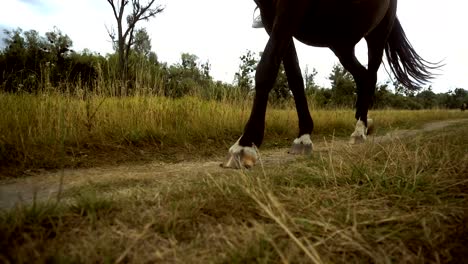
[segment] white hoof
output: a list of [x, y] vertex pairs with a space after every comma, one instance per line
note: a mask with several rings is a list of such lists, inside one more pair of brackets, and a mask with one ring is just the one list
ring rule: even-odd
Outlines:
[[221, 167], [226, 168], [240, 169], [243, 168], [252, 168], [255, 164], [258, 158], [256, 150], [252, 147], [244, 147], [239, 145], [239, 139], [234, 145], [230, 147], [227, 159], [224, 163], [220, 164]]
[[372, 131], [373, 127], [373, 121], [372, 119], [368, 119], [368, 126], [366, 127], [363, 121], [359, 120], [358, 120], [356, 124], [355, 131], [351, 134], [350, 143], [351, 144], [362, 143], [366, 141], [367, 139], [367, 135]]
[[291, 148], [289, 152], [291, 154], [298, 154], [307, 155], [311, 154], [313, 149], [313, 145], [310, 136], [310, 134], [305, 134], [295, 139]]

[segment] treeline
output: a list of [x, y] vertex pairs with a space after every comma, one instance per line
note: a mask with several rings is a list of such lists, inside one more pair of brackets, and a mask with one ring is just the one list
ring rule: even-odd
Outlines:
[[[72, 48], [73, 42], [67, 35], [55, 28], [43, 36], [34, 30], [24, 31], [20, 29], [5, 31], [4, 47], [0, 52], [0, 91], [12, 93], [39, 93], [51, 91], [83, 96], [90, 92], [108, 96], [122, 96], [138, 94], [165, 96], [175, 98], [188, 95], [201, 97], [210, 100], [242, 100], [254, 93], [254, 74], [260, 55], [250, 51], [240, 56], [239, 70], [235, 75], [232, 84], [214, 80], [210, 74], [211, 66], [208, 61], [202, 63], [195, 54], [181, 53], [180, 62], [171, 65], [158, 61], [157, 55], [151, 51], [151, 41], [145, 29], [137, 31], [129, 58], [127, 74], [125, 79], [120, 78], [118, 53], [103, 55], [89, 51], [75, 52]], [[388, 82], [377, 86], [376, 90], [374, 108], [420, 109], [435, 108], [458, 108], [464, 103], [468, 102], [468, 91], [460, 88], [444, 93], [436, 94], [428, 87], [416, 92], [406, 90], [398, 85]], [[338, 64], [333, 67], [329, 77], [331, 87], [321, 87], [314, 82], [318, 71], [305, 68], [304, 75], [306, 93], [311, 103], [318, 108], [353, 107], [355, 100], [355, 84], [351, 74]], [[291, 103], [292, 96], [288, 88], [287, 79], [283, 66], [281, 66], [276, 83], [270, 95], [270, 102], [274, 105], [281, 106]]]
[[[430, 86], [417, 91], [408, 90], [397, 83], [393, 83], [387, 82], [378, 84], [375, 92], [373, 108], [378, 109], [392, 108], [397, 109], [408, 109], [415, 110], [420, 109], [443, 108], [451, 109], [460, 108], [464, 103], [468, 103], [468, 91], [464, 89], [460, 88], [444, 93], [435, 94]], [[313, 105], [320, 108], [353, 108], [356, 98], [356, 86], [352, 75], [339, 64], [336, 64], [329, 75], [330, 87], [322, 87], [315, 82], [317, 71], [313, 68], [311, 72], [307, 67], [303, 74], [306, 94]], [[238, 73], [235, 74], [235, 84], [241, 91], [250, 91], [254, 88], [253, 81], [253, 77], [256, 66], [260, 58], [261, 53], [257, 55], [250, 51], [248, 51], [240, 57], [241, 61]], [[270, 95], [270, 101], [276, 104], [291, 100], [292, 95], [289, 91], [286, 75], [283, 65], [281, 65], [275, 85]]]
[[196, 55], [185, 53], [181, 55], [181, 62], [173, 65], [159, 62], [155, 53], [151, 51], [150, 40], [145, 30], [142, 30], [140, 36], [136, 36], [129, 61], [127, 77], [124, 84], [119, 76], [118, 59], [118, 53], [103, 55], [86, 50], [81, 52], [72, 51], [72, 40], [57, 28], [41, 37], [36, 30], [24, 31], [18, 29], [5, 32], [7, 37], [3, 39], [5, 47], [0, 53], [0, 91], [16, 93], [21, 92], [36, 93], [50, 90], [72, 94], [79, 94], [89, 92], [93, 92], [111, 96], [116, 95], [122, 96], [140, 93], [174, 97], [180, 97], [186, 95], [200, 95], [206, 98], [212, 98], [219, 99], [223, 96], [229, 96], [226, 91], [233, 90], [231, 85], [214, 81], [210, 75], [210, 66], [209, 62], [200, 63]]

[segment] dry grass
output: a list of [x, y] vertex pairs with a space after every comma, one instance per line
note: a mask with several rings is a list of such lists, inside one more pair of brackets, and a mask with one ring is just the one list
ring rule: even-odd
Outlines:
[[[251, 103], [249, 99], [238, 102], [223, 101], [219, 102], [202, 100], [198, 98], [190, 97], [175, 100], [161, 97], [139, 96], [120, 98], [101, 97], [95, 94], [80, 99], [75, 96], [68, 96], [60, 94], [47, 94], [37, 95], [21, 94], [17, 95], [0, 94], [1, 107], [0, 124], [0, 174], [16, 176], [27, 170], [42, 168], [51, 169], [66, 167], [78, 167], [127, 162], [155, 160], [177, 161], [223, 154], [240, 134], [250, 113]], [[459, 111], [434, 110], [420, 111], [388, 111], [371, 111], [380, 132], [393, 128], [413, 127], [432, 120], [467, 117]], [[266, 138], [264, 147], [289, 145], [297, 132], [297, 117], [293, 105], [284, 109], [269, 109], [267, 116]], [[350, 134], [354, 125], [353, 110], [312, 110], [315, 126], [314, 135], [321, 139], [325, 136], [346, 136]]]
[[[259, 166], [250, 171], [227, 171], [212, 173], [185, 173], [151, 179], [120, 178], [107, 182], [96, 182], [74, 188], [64, 193], [65, 200], [60, 203], [37, 204], [3, 212], [0, 219], [0, 260], [13, 263], [31, 262], [198, 263], [436, 263], [461, 263], [467, 258], [468, 216], [468, 152], [467, 124], [405, 139], [350, 147], [335, 146], [296, 161], [281, 165]], [[390, 115], [374, 113], [382, 120]]]

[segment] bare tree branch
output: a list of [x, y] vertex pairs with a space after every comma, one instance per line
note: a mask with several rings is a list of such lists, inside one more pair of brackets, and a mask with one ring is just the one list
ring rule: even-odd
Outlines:
[[118, 17], [116, 8], [113, 2], [113, 0], [107, 0], [107, 1], [111, 6], [112, 7], [115, 18], [118, 20]]
[[128, 28], [124, 34], [125, 38], [128, 36], [130, 29], [135, 27], [136, 23], [143, 20], [147, 21], [148, 19], [153, 17], [157, 15], [159, 13], [163, 12], [164, 8], [160, 5], [155, 6], [157, 7], [152, 8], [150, 7], [154, 4], [155, 0], [152, 0], [148, 2], [145, 6], [141, 6], [140, 1], [138, 0], [132, 0], [133, 11], [131, 17], [131, 19], [127, 19], [128, 24]]
[[140, 0], [131, 0], [131, 6], [132, 9], [127, 16], [126, 19], [127, 26], [125, 30], [123, 24], [125, 9], [129, 4], [130, 0], [107, 0], [111, 7], [117, 23], [117, 34], [113, 28], [110, 30], [106, 27], [109, 36], [117, 49], [119, 56], [119, 67], [120, 75], [125, 87], [127, 79], [128, 60], [131, 49], [131, 47], [135, 44], [134, 35], [136, 25], [139, 21], [148, 20], [164, 10], [164, 8], [160, 5], [153, 6], [157, 0], [150, 0], [145, 4], [141, 5]]
[[120, 22], [122, 19], [125, 7], [128, 3], [128, 0], [121, 0], [121, 2], [119, 16]]
[[113, 41], [115, 41], [116, 33], [115, 34], [115, 30], [112, 26], [109, 30], [109, 28], [106, 24], [105, 26], [106, 30], [109, 36], [112, 40]]

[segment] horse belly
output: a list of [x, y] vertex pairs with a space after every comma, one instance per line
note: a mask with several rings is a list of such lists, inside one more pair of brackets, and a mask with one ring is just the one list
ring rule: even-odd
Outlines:
[[300, 41], [308, 45], [325, 47], [333, 45], [333, 43], [345, 41], [352, 43], [356, 43], [374, 29], [378, 25], [385, 15], [389, 7], [391, 0], [318, 0], [312, 2], [308, 12], [306, 14], [300, 28], [295, 32], [294, 36]]

